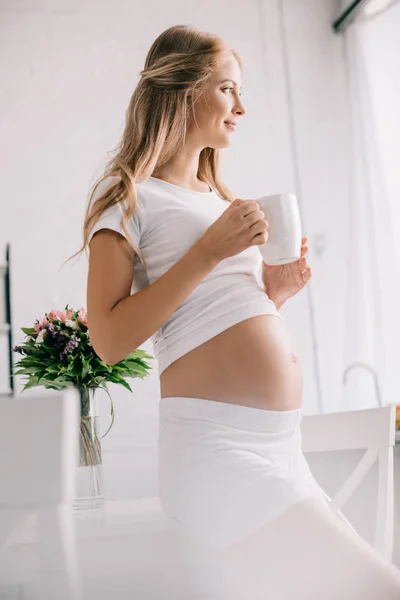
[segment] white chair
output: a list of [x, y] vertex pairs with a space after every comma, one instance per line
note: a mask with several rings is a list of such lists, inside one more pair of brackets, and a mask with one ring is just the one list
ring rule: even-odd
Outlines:
[[377, 460], [378, 464], [377, 509], [374, 543], [374, 547], [390, 562], [392, 561], [394, 529], [394, 473], [393, 456], [395, 440], [396, 405], [390, 405], [384, 407], [355, 411], [310, 415], [303, 415], [301, 427], [304, 453], [361, 449], [366, 450], [361, 460], [340, 489], [331, 500], [331, 507], [341, 515], [340, 510], [356, 490]]
[[[77, 550], [72, 512], [72, 502], [75, 492], [76, 467], [78, 458], [78, 428], [80, 411], [78, 390], [72, 388], [59, 392], [45, 393], [35, 396], [11, 398], [0, 398], [0, 597], [11, 597], [11, 589], [17, 586], [24, 592], [19, 598], [37, 598], [41, 600], [75, 600], [81, 597], [81, 583], [77, 560]], [[24, 581], [23, 569], [12, 572], [1, 570], [10, 549], [7, 541], [18, 524], [33, 512], [37, 520], [37, 533], [34, 556], [39, 568], [34, 581]], [[2, 590], [9, 589], [6, 596], [2, 595]]]

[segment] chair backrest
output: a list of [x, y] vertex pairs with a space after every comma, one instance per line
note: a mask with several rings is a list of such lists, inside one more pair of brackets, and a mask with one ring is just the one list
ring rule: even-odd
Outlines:
[[303, 441], [303, 452], [309, 452], [336, 451], [353, 449], [386, 448], [395, 444], [395, 432], [396, 410], [395, 404], [383, 407], [354, 411], [308, 415], [303, 415], [301, 426]]
[[55, 505], [73, 499], [75, 492], [75, 473], [78, 457], [79, 394], [76, 389], [70, 388], [62, 391], [27, 397], [0, 398], [0, 505], [16, 508], [31, 507], [42, 503]]
[[360, 461], [339, 490], [331, 500], [332, 509], [338, 511], [344, 505], [359, 486], [377, 460], [378, 464], [377, 511], [374, 546], [387, 559], [391, 561], [393, 546], [394, 512], [394, 489], [393, 450], [395, 443], [396, 405], [389, 405], [384, 407], [355, 411], [309, 415], [304, 415], [301, 424], [303, 453], [361, 449], [366, 450]]

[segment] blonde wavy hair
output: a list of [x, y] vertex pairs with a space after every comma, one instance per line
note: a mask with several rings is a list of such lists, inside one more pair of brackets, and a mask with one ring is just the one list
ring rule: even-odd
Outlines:
[[[106, 165], [103, 175], [95, 182], [90, 191], [83, 227], [83, 245], [70, 259], [88, 249], [91, 230], [106, 210], [118, 203], [125, 203], [121, 226], [129, 242], [145, 267], [145, 259], [140, 249], [136, 247], [127, 229], [127, 224], [135, 211], [137, 199], [135, 184], [150, 177], [155, 170], [168, 162], [185, 142], [186, 132], [194, 117], [194, 102], [205, 92], [213, 74], [220, 65], [224, 53], [229, 49], [242, 69], [242, 58], [217, 35], [203, 32], [192, 26], [178, 25], [165, 30], [153, 43], [147, 55], [144, 68], [140, 73], [141, 77], [130, 100], [126, 113], [125, 128], [114, 158]], [[232, 202], [235, 197], [221, 180], [219, 174], [219, 150], [207, 147], [200, 153], [197, 177], [219, 192], [222, 198]], [[92, 202], [98, 185], [109, 176], [117, 177], [116, 181]]]

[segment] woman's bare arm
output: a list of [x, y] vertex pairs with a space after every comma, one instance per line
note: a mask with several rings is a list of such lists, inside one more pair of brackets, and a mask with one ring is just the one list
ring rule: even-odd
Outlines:
[[187, 297], [217, 264], [218, 260], [207, 251], [201, 239], [170, 269], [156, 281], [137, 293], [130, 295], [134, 274], [134, 251], [122, 235], [110, 229], [101, 229], [93, 237], [89, 244], [90, 252], [87, 292], [87, 307], [89, 328], [92, 344], [98, 356], [108, 364], [115, 364], [141, 345], [161, 327]]

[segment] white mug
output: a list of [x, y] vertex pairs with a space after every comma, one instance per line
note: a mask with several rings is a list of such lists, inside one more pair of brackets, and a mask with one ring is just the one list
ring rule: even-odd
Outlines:
[[267, 243], [258, 246], [260, 252], [264, 262], [268, 265], [281, 265], [297, 261], [301, 257], [302, 231], [298, 203], [295, 194], [291, 193], [280, 193], [262, 197], [256, 200], [259, 204], [260, 208], [264, 213], [269, 225], [268, 233], [269, 235]]

